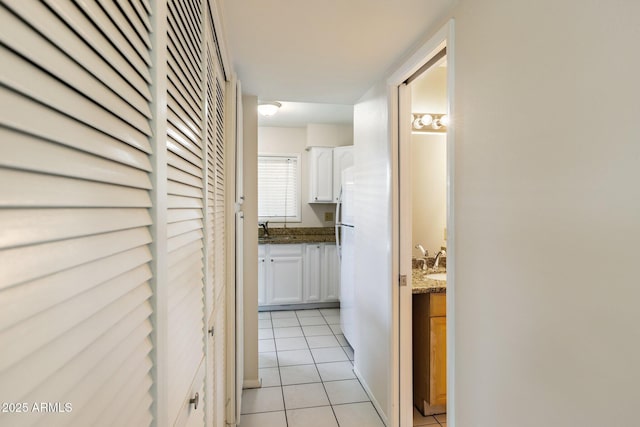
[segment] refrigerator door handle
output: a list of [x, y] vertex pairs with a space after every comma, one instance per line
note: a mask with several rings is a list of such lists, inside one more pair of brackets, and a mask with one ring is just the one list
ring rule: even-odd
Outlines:
[[341, 259], [341, 253], [340, 230], [341, 223], [342, 193], [342, 188], [341, 186], [339, 197], [336, 205], [335, 222], [336, 220], [335, 226], [336, 246], [339, 262]]

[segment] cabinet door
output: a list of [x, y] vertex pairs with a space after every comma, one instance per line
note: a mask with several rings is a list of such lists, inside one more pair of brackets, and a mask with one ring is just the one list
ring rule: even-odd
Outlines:
[[333, 149], [333, 198], [334, 202], [337, 202], [339, 198], [341, 185], [341, 176], [344, 169], [354, 164], [353, 146], [346, 146], [342, 147], [337, 147]]
[[267, 304], [283, 304], [298, 303], [302, 302], [302, 291], [303, 269], [302, 255], [284, 256], [272, 256], [269, 261], [268, 269]]
[[266, 281], [267, 277], [266, 268], [266, 257], [259, 257], [258, 260], [258, 305], [266, 305]]
[[329, 147], [311, 147], [309, 153], [309, 168], [310, 174], [309, 178], [310, 184], [309, 203], [329, 203], [333, 201], [333, 149]]
[[335, 244], [325, 244], [323, 250], [322, 280], [321, 295], [322, 301], [338, 301], [340, 296], [340, 275], [338, 258], [336, 246]]
[[446, 377], [446, 316], [439, 317], [430, 317], [430, 382], [429, 405], [446, 405], [446, 399], [447, 388]]
[[308, 244], [305, 248], [304, 273], [303, 290], [303, 298], [304, 302], [316, 302], [320, 300], [321, 296], [320, 290], [322, 273], [321, 268], [321, 261], [322, 245], [318, 244]]

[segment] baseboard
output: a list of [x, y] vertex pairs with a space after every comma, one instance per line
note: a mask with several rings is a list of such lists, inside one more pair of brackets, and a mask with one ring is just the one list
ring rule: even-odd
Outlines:
[[249, 380], [245, 379], [243, 382], [243, 389], [250, 389], [259, 388], [262, 386], [262, 382], [261, 378], [257, 378], [259, 379], [255, 379]]
[[339, 308], [341, 304], [337, 301], [335, 302], [312, 303], [294, 304], [272, 305], [268, 305], [258, 306], [258, 312], [272, 311], [293, 310], [315, 309], [332, 308]]
[[385, 426], [389, 426], [388, 420], [378, 401], [376, 399], [365, 380], [364, 380], [362, 376], [354, 365], [353, 370], [354, 373], [360, 382], [363, 388], [369, 397], [374, 407], [378, 413], [383, 422]]

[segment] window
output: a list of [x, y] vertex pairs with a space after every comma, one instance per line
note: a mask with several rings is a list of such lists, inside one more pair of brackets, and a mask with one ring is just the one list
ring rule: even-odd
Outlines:
[[285, 221], [300, 222], [300, 155], [292, 155], [281, 154], [277, 155], [258, 155], [258, 216], [260, 221], [270, 220], [275, 221]]

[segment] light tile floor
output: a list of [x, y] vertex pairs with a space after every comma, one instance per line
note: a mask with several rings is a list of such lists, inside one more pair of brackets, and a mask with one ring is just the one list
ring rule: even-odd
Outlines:
[[378, 414], [352, 370], [354, 353], [340, 331], [340, 309], [314, 309], [310, 310], [259, 312], [259, 369], [263, 388], [243, 390], [241, 427], [385, 427]]
[[[353, 371], [354, 352], [340, 330], [340, 309], [312, 309], [308, 310], [259, 312], [259, 370], [263, 388], [243, 390], [242, 411], [240, 427], [385, 427]], [[413, 426], [446, 427], [446, 414], [424, 417], [414, 408]]]

